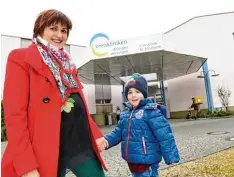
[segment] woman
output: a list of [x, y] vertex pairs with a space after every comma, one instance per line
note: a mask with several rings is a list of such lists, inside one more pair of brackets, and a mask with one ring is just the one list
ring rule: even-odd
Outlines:
[[82, 90], [82, 86], [77, 77], [77, 70], [70, 57], [64, 49], [69, 33], [72, 28], [72, 23], [68, 17], [60, 11], [54, 10], [48, 10], [41, 12], [35, 22], [34, 29], [33, 42], [28, 48], [13, 50], [9, 55], [7, 64], [3, 98], [5, 121], [7, 129], [8, 144], [2, 159], [2, 177], [17, 177], [21, 176], [26, 177], [60, 177], [65, 176], [67, 168], [71, 169], [75, 175], [84, 177], [89, 176], [105, 177], [102, 167], [107, 170], [98, 150], [96, 139], [103, 136], [99, 129], [90, 117]]

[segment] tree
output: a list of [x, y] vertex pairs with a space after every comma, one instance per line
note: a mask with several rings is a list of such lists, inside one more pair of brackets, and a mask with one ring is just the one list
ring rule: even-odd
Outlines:
[[229, 100], [231, 96], [231, 92], [229, 88], [225, 87], [222, 85], [223, 86], [218, 86], [217, 92], [221, 103], [223, 108], [225, 108], [226, 112], [227, 110], [228, 112]]

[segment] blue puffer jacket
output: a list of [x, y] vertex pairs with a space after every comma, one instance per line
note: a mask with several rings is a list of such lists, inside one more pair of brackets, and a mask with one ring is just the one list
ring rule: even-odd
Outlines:
[[145, 99], [140, 102], [139, 107], [133, 110], [131, 104], [125, 104], [125, 109], [120, 115], [120, 119], [114, 131], [106, 135], [105, 137], [109, 144], [108, 149], [122, 142], [121, 144], [122, 158], [130, 163], [141, 164], [150, 164], [159, 163], [163, 157], [166, 164], [176, 163], [180, 160], [178, 151], [171, 128], [167, 119], [163, 114], [161, 110], [157, 108], [157, 104], [152, 103], [151, 99]]

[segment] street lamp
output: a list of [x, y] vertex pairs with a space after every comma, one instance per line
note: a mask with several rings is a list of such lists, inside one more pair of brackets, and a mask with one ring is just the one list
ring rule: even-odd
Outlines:
[[213, 72], [213, 74], [211, 74], [211, 77], [216, 77], [220, 75], [221, 74], [216, 73], [215, 70], [211, 69], [206, 72], [204, 71], [201, 71], [199, 76], [196, 77], [199, 78], [204, 78], [208, 75], [206, 74], [209, 74], [209, 72]]

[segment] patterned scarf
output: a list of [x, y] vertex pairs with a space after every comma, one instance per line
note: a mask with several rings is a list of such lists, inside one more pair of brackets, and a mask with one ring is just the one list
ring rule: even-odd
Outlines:
[[58, 90], [62, 98], [62, 103], [64, 104], [72, 91], [72, 89], [76, 89], [78, 88], [78, 84], [74, 78], [77, 70], [75, 65], [72, 61], [68, 53], [63, 49], [59, 49], [54, 46], [50, 44], [39, 36], [38, 37], [33, 39], [33, 42], [36, 44], [39, 51], [40, 52], [44, 62], [48, 67], [53, 75], [56, 81], [58, 88]]

